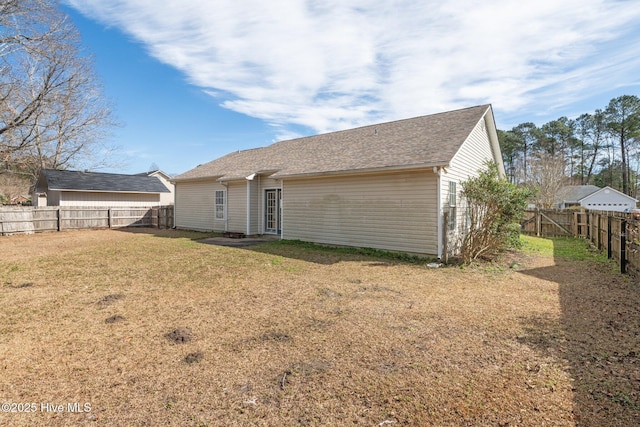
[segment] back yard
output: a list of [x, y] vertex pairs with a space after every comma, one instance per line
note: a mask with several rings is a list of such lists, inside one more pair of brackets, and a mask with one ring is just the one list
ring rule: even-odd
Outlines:
[[500, 263], [470, 268], [428, 266], [291, 243], [274, 242], [243, 249], [204, 245], [193, 240], [203, 235], [173, 231], [125, 231], [103, 230], [0, 237], [0, 399], [4, 401], [0, 424], [16, 426], [51, 425], [203, 425], [219, 426], [330, 425], [391, 426], [640, 425], [640, 290], [631, 278], [616, 274], [613, 265], [587, 249], [585, 241], [526, 239], [527, 250], [507, 255]]

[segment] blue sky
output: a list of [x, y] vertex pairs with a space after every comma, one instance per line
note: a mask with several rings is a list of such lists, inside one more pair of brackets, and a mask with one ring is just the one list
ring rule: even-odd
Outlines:
[[469, 0], [323, 0], [162, 0], [62, 0], [63, 10], [69, 14], [82, 35], [84, 45], [94, 58], [96, 71], [121, 126], [114, 129], [110, 142], [120, 147], [123, 156], [105, 172], [134, 173], [146, 171], [154, 163], [167, 173], [177, 174], [235, 150], [268, 145], [279, 140], [491, 103], [499, 129], [506, 129], [529, 120], [539, 125], [562, 116], [573, 117], [605, 107], [610, 99], [623, 94], [640, 95], [640, 6], [637, 0], [493, 0], [489, 2]]

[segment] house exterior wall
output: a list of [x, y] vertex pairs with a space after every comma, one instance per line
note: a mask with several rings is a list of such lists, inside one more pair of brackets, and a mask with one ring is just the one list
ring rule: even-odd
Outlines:
[[[160, 198], [159, 193], [123, 193], [101, 192], [62, 191], [50, 191], [51, 195], [47, 197], [48, 206], [79, 206], [102, 207], [139, 207], [160, 206]], [[59, 197], [58, 201], [55, 197]]]
[[283, 186], [283, 238], [338, 245], [375, 248], [433, 255], [437, 254], [437, 228], [436, 175], [431, 171], [421, 171], [305, 179], [285, 179]]
[[228, 209], [224, 220], [217, 220], [215, 217], [215, 191], [221, 190], [226, 192], [227, 188], [213, 179], [209, 180], [178, 182], [175, 187], [176, 204], [175, 207], [175, 223], [177, 228], [189, 229], [199, 231], [217, 231], [221, 232], [226, 231], [226, 219], [228, 216]]
[[455, 202], [456, 219], [453, 230], [447, 229], [447, 247], [449, 252], [455, 253], [459, 246], [460, 240], [464, 234], [467, 226], [466, 202], [460, 195], [462, 182], [466, 181], [469, 177], [474, 177], [478, 175], [478, 171], [483, 168], [486, 161], [503, 161], [499, 159], [495, 159], [492, 150], [486, 123], [484, 117], [475, 127], [459, 150], [452, 159], [449, 165], [442, 174], [440, 182], [441, 202], [441, 213], [449, 208], [449, 191], [451, 187], [451, 182], [455, 182], [456, 193]]
[[61, 191], [51, 190], [50, 191], [46, 191], [47, 196], [46, 199], [46, 206], [58, 206], [60, 205], [61, 195]]
[[174, 205], [175, 201], [175, 191], [174, 184], [171, 183], [163, 173], [154, 173], [150, 175], [156, 177], [166, 186], [170, 193], [160, 193], [160, 204], [163, 206]]
[[253, 235], [262, 234], [260, 217], [261, 219], [260, 200], [260, 178], [259, 176], [252, 180], [247, 181], [247, 188], [248, 194], [247, 199], [249, 214], [248, 228], [246, 234], [249, 235]]
[[597, 210], [623, 212], [636, 208], [636, 203], [634, 199], [616, 191], [606, 188], [605, 188], [586, 197], [580, 201], [581, 206], [591, 210]]
[[228, 218], [227, 227], [227, 231], [239, 232], [246, 233], [247, 223], [247, 187], [246, 180], [238, 181], [229, 182], [227, 186], [227, 212]]

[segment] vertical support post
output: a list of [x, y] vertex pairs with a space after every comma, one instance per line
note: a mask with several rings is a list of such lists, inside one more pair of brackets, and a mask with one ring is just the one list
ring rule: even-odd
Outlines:
[[591, 219], [591, 214], [587, 212], [585, 212], [584, 215], [585, 215], [586, 225], [586, 238], [590, 240], [591, 240], [592, 231], [591, 229], [591, 225], [592, 223], [590, 219]]
[[542, 223], [541, 218], [542, 218], [541, 213], [540, 213], [538, 208], [537, 207], [535, 211], [536, 219], [536, 236], [539, 237], [540, 237], [541, 233], [541, 227]]
[[107, 215], [107, 222], [108, 228], [112, 228], [112, 209], [110, 208], [108, 208]]
[[611, 259], [612, 255], [611, 241], [612, 233], [612, 228], [611, 224], [612, 220], [611, 216], [607, 216], [607, 255], [608, 259]]
[[626, 256], [626, 241], [627, 223], [626, 219], [622, 219], [620, 227], [621, 227], [620, 234], [620, 272], [624, 274], [626, 271], [626, 265], [627, 261]]
[[56, 210], [57, 229], [57, 231], [62, 231], [62, 216], [61, 211], [62, 207], [60, 205]]

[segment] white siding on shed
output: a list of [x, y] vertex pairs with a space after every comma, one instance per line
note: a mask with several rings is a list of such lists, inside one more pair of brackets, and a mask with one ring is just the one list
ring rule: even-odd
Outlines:
[[214, 180], [202, 181], [189, 181], [177, 183], [175, 189], [176, 202], [175, 209], [175, 223], [177, 228], [190, 229], [200, 231], [225, 231], [226, 220], [215, 220], [215, 191], [220, 190], [227, 191], [224, 186]]
[[285, 179], [283, 187], [283, 238], [346, 246], [367, 247], [427, 254], [437, 254], [436, 176], [432, 171], [424, 171], [302, 179]]
[[[60, 192], [50, 192], [59, 194], [59, 198], [58, 202], [59, 206], [118, 207], [147, 207], [160, 205], [160, 193], [123, 193], [101, 192], [69, 191], [62, 191]], [[48, 204], [51, 206], [56, 202], [54, 194], [53, 197], [48, 197]]]

